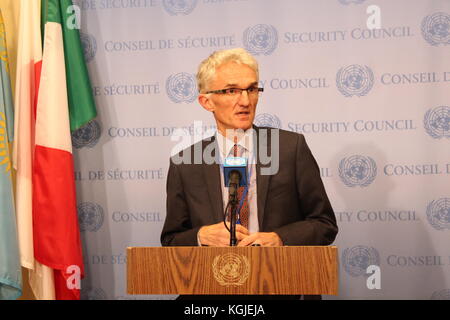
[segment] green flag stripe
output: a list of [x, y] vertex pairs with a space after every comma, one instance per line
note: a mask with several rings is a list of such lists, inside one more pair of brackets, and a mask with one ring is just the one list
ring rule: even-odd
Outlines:
[[63, 33], [64, 50], [67, 88], [71, 131], [76, 130], [97, 116], [94, 99], [86, 65], [83, 50], [80, 39], [80, 34], [78, 29], [74, 28], [72, 24], [68, 24], [68, 22], [74, 21], [73, 14], [73, 10], [68, 10], [69, 7], [73, 5], [71, 0], [42, 0], [42, 8], [46, 10], [46, 22], [55, 22], [61, 24]]

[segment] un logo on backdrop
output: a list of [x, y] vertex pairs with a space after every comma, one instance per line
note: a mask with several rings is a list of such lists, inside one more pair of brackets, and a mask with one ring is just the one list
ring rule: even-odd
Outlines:
[[450, 198], [440, 198], [442, 199], [435, 200], [429, 203], [426, 210], [427, 218], [428, 222], [430, 223], [432, 227], [438, 230], [450, 229]]
[[72, 144], [75, 148], [79, 149], [83, 147], [93, 148], [98, 142], [101, 135], [101, 128], [99, 122], [95, 120], [92, 120], [82, 127], [75, 131], [71, 133], [72, 140]]
[[432, 300], [450, 300], [450, 290], [446, 289], [438, 291], [436, 291], [432, 294], [431, 299]]
[[365, 95], [372, 89], [374, 82], [374, 77], [373, 73], [370, 68], [366, 66], [355, 65], [351, 65], [344, 68], [339, 69], [336, 78], [336, 82], [338, 90], [346, 97], [350, 97], [355, 95], [360, 97]]
[[275, 115], [270, 114], [266, 113], [264, 113], [256, 116], [254, 121], [255, 125], [262, 127], [268, 127], [281, 129], [282, 125], [280, 119]]
[[344, 158], [340, 161], [339, 168], [339, 175], [344, 184], [349, 187], [357, 187], [355, 186], [365, 187], [369, 185], [373, 182], [375, 178], [377, 173], [377, 169], [376, 162], [371, 158], [358, 155], [354, 155], [346, 158]]
[[186, 15], [190, 14], [193, 11], [197, 4], [197, 0], [163, 0], [163, 6], [164, 8], [169, 14], [174, 16], [179, 14]]
[[340, 3], [344, 5], [355, 4], [360, 4], [366, 1], [367, 0], [339, 0]]
[[84, 33], [80, 31], [80, 39], [83, 50], [84, 56], [86, 63], [88, 63], [93, 60], [96, 54], [97, 50], [97, 45], [96, 40], [92, 35]]
[[103, 289], [99, 288], [89, 288], [91, 287], [85, 288], [84, 287], [81, 289], [80, 296], [80, 300], [106, 300], [108, 299], [106, 294]]
[[265, 55], [269, 55], [276, 49], [278, 42], [278, 33], [274, 26], [262, 24], [259, 24], [252, 27], [247, 28], [244, 32], [243, 36], [243, 40], [244, 46], [249, 52], [255, 55], [259, 55], [261, 54]]
[[197, 96], [197, 87], [195, 79], [193, 75], [186, 73], [182, 72], [174, 75], [169, 76], [166, 82], [166, 91], [168, 96], [172, 101], [176, 103], [187, 102], [189, 103], [194, 101]]
[[450, 138], [450, 107], [445, 106], [441, 106], [436, 108], [428, 110], [424, 117], [424, 127], [428, 134], [432, 137], [436, 139], [446, 138]]
[[100, 205], [93, 203], [87, 202], [83, 202], [85, 203], [80, 203], [77, 207], [80, 231], [84, 232], [85, 231], [89, 231], [93, 232], [98, 231], [103, 224], [104, 220], [104, 214], [103, 209]]
[[350, 275], [354, 277], [357, 277], [362, 275], [366, 275], [367, 269], [370, 265], [380, 265], [380, 257], [378, 252], [375, 248], [371, 247], [363, 246], [359, 245], [351, 248], [346, 248], [342, 255], [342, 259], [345, 271]]
[[442, 45], [446, 45], [450, 44], [450, 15], [445, 13], [439, 12], [425, 17], [422, 22], [421, 28], [424, 39], [430, 44], [434, 46]]

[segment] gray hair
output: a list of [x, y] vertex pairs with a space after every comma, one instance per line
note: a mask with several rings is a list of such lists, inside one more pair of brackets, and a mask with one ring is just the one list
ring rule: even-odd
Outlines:
[[236, 48], [232, 49], [228, 49], [213, 52], [207, 59], [203, 60], [199, 66], [197, 76], [197, 84], [199, 92], [203, 93], [207, 90], [209, 85], [213, 79], [215, 75], [217, 68], [223, 64], [231, 61], [237, 63], [246, 65], [252, 69], [256, 74], [258, 81], [259, 79], [258, 63], [256, 60], [249, 52], [242, 48]]

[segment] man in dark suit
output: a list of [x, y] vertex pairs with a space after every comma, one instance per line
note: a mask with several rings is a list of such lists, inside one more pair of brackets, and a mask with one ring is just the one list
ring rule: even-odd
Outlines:
[[[279, 129], [280, 146], [279, 144], [280, 158], [278, 173], [274, 175], [260, 175], [261, 169], [268, 166], [256, 163], [256, 182], [259, 232], [252, 234], [242, 226], [238, 226], [238, 235], [239, 245], [249, 245], [256, 243], [263, 245], [327, 245], [333, 242], [337, 232], [335, 217], [321, 181], [319, 169], [302, 135]], [[229, 245], [229, 232], [225, 228], [223, 222], [224, 209], [220, 164], [194, 164], [193, 154], [196, 147], [192, 146], [190, 150], [191, 164], [175, 164], [171, 161], [167, 183], [167, 214], [161, 238], [162, 244], [168, 246], [196, 246], [200, 243], [204, 245], [225, 246]], [[211, 144], [217, 143], [213, 136], [210, 140], [204, 140], [198, 143], [203, 151]], [[271, 134], [271, 129], [254, 127], [257, 136], [261, 130], [265, 134]], [[205, 232], [204, 241], [199, 232], [202, 227], [212, 230]]]
[[198, 87], [200, 92], [198, 101], [208, 111], [212, 112], [216, 120], [218, 132], [212, 137], [199, 142], [171, 158], [167, 181], [167, 214], [161, 237], [161, 243], [165, 246], [228, 246], [230, 235], [223, 222], [223, 218], [228, 196], [228, 188], [224, 188], [224, 179], [220, 163], [226, 157], [238, 155], [250, 159], [248, 167], [249, 186], [243, 194], [239, 209], [246, 221], [236, 226], [236, 235], [239, 246], [259, 245], [263, 246], [302, 245], [327, 245], [333, 243], [338, 230], [334, 213], [321, 180], [318, 166], [306, 143], [303, 135], [278, 129], [260, 128], [253, 125], [259, 94], [263, 89], [258, 87], [259, 74], [257, 61], [243, 48], [217, 51], [201, 63], [197, 76]]

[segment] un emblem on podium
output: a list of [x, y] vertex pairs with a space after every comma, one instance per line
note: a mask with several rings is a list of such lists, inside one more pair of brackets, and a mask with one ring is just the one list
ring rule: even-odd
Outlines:
[[427, 42], [433, 46], [444, 45], [450, 45], [450, 15], [445, 13], [439, 12], [425, 17], [422, 22], [421, 28], [422, 34], [424, 38]]
[[278, 42], [278, 35], [277, 30], [272, 25], [259, 24], [252, 27], [247, 28], [244, 32], [243, 36], [243, 40], [244, 46], [249, 52], [255, 55], [259, 55], [261, 54], [265, 55], [269, 55], [276, 49]]
[[374, 180], [376, 176], [377, 172], [377, 167], [375, 161], [371, 158], [358, 155], [355, 155], [347, 158], [343, 158], [340, 162], [339, 167], [339, 175], [344, 184], [349, 187], [357, 187], [355, 186], [365, 187], [371, 184]]
[[347, 97], [356, 96], [360, 97], [365, 95], [372, 89], [374, 82], [374, 77], [373, 73], [370, 68], [366, 66], [355, 65], [351, 65], [344, 68], [339, 69], [336, 78], [336, 84], [338, 89], [343, 95]]
[[351, 248], [346, 248], [342, 255], [342, 259], [344, 266], [345, 271], [350, 275], [354, 277], [357, 277], [362, 275], [366, 275], [367, 268], [371, 265], [380, 265], [380, 259], [378, 251], [374, 248], [365, 246], [358, 245]]
[[248, 278], [250, 273], [250, 264], [248, 258], [242, 255], [231, 253], [220, 255], [214, 258], [212, 266], [214, 278], [218, 281], [220, 285], [225, 286], [238, 286], [243, 285]]
[[428, 134], [432, 137], [436, 139], [446, 138], [450, 138], [450, 107], [445, 106], [441, 106], [436, 108], [428, 110], [424, 117], [424, 127]]
[[450, 198], [440, 198], [442, 199], [434, 200], [428, 204], [426, 212], [428, 221], [432, 227], [438, 230], [450, 229]]
[[196, 99], [197, 95], [197, 88], [195, 79], [193, 75], [183, 72], [169, 76], [166, 82], [166, 91], [168, 96], [173, 102], [177, 103], [186, 102], [191, 103]]

